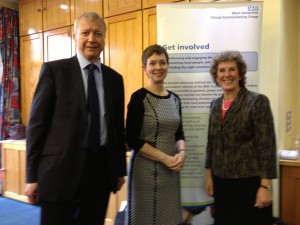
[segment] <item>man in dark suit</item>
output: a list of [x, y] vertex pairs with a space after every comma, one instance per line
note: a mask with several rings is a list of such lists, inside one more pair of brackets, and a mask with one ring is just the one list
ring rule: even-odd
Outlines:
[[[104, 50], [106, 29], [105, 23], [97, 13], [87, 11], [77, 18], [74, 24], [74, 34], [73, 38], [77, 47], [77, 55], [71, 58], [44, 63], [41, 69], [40, 76], [32, 104], [26, 139], [27, 158], [26, 163], [26, 184], [25, 193], [32, 204], [40, 202], [41, 208], [41, 225], [99, 225], [104, 223], [105, 216], [110, 194], [119, 190], [125, 182], [126, 168], [126, 153], [124, 133], [124, 88], [122, 76], [112, 69], [102, 64], [100, 58], [100, 53]], [[90, 85], [90, 74], [97, 86]], [[90, 86], [94, 86], [94, 96], [90, 91]], [[94, 64], [95, 68], [89, 70], [89, 64]], [[94, 112], [98, 112], [96, 118]]]

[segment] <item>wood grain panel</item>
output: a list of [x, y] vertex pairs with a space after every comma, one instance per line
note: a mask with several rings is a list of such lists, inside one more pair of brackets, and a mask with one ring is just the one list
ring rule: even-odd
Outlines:
[[3, 142], [1, 148], [2, 154], [2, 158], [3, 178], [3, 196], [6, 197], [25, 202], [29, 203], [27, 196], [24, 195], [25, 181], [25, 157], [26, 153], [25, 148], [25, 140], [21, 140], [19, 141], [15, 141], [7, 143]]
[[71, 15], [70, 4], [70, 0], [43, 0], [43, 29], [44, 31], [58, 28], [70, 25], [71, 23]]
[[71, 26], [67, 26], [69, 27], [64, 27], [57, 29], [45, 32], [44, 33], [44, 61], [46, 62], [64, 58], [68, 58], [72, 56], [72, 43], [71, 30]]
[[18, 194], [23, 195], [24, 195], [24, 192], [26, 184], [26, 151], [19, 151], [19, 157], [20, 173], [20, 181], [19, 179], [20, 185], [20, 193]]
[[[150, 45], [155, 44], [157, 44], [157, 22], [156, 7], [152, 8], [151, 8], [143, 10], [143, 49], [144, 49]], [[145, 86], [148, 82], [148, 78], [146, 74], [144, 72], [143, 79], [143, 86]]]
[[34, 34], [26, 36], [20, 38], [20, 60], [21, 94], [20, 98], [21, 100], [21, 122], [23, 125], [27, 126], [32, 101], [35, 90], [37, 84], [40, 71], [43, 60], [43, 37], [42, 33], [37, 33], [39, 34]]
[[19, 3], [19, 14], [20, 18], [19, 23], [19, 28], [20, 36], [28, 35], [30, 34], [42, 32], [42, 1], [40, 0], [20, 0]]
[[108, 17], [122, 14], [139, 10], [141, 10], [142, 6], [142, 0], [104, 0], [104, 17]]
[[280, 215], [283, 222], [289, 225], [300, 225], [300, 171], [300, 167], [286, 166], [281, 166], [281, 177], [280, 175], [281, 180], [280, 183], [281, 185], [280, 190], [281, 188], [280, 203]]
[[5, 149], [5, 176], [5, 181], [6, 185], [4, 187], [4, 193], [9, 192], [12, 194], [20, 195], [20, 188], [19, 175], [20, 171], [19, 164], [19, 156], [18, 151], [16, 151], [12, 149]]
[[158, 43], [157, 42], [157, 23], [156, 19], [157, 19], [156, 11], [156, 7], [148, 9], [144, 10], [143, 11], [143, 49], [150, 45]]
[[159, 3], [165, 3], [180, 2], [189, 2], [189, 0], [143, 0], [143, 9], [144, 9], [152, 7], [156, 7], [156, 4]]
[[[213, 2], [218, 1], [220, 0], [190, 0], [190, 2]], [[228, 0], [226, 0], [226, 1], [227, 1]]]
[[132, 93], [138, 89], [142, 87], [142, 71], [141, 64], [142, 44], [143, 40], [142, 33], [142, 11], [137, 11], [139, 12], [130, 13], [105, 19], [106, 23], [108, 27], [106, 40], [105, 55], [105, 63], [117, 71], [122, 75], [124, 79], [125, 91], [125, 111], [126, 111], [129, 100]]
[[84, 12], [88, 11], [92, 11], [97, 12], [102, 18], [103, 16], [103, 7], [102, 0], [85, 1], [71, 0], [71, 24], [74, 24], [74, 20], [81, 14]]

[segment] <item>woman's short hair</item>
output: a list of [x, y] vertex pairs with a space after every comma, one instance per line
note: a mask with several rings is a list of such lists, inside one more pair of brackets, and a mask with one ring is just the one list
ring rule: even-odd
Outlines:
[[210, 70], [210, 73], [214, 82], [217, 86], [219, 86], [217, 82], [217, 75], [218, 67], [219, 63], [224, 62], [231, 61], [235, 61], [237, 65], [240, 79], [239, 82], [239, 86], [241, 87], [245, 87], [246, 82], [246, 78], [247, 66], [242, 56], [239, 51], [225, 51], [220, 53], [213, 58]]
[[150, 58], [153, 54], [157, 54], [159, 55], [164, 54], [166, 58], [167, 64], [169, 64], [169, 57], [167, 52], [165, 48], [159, 45], [155, 44], [153, 45], [151, 45], [146, 48], [143, 52], [142, 57], [142, 62], [143, 66], [146, 66], [148, 58]]

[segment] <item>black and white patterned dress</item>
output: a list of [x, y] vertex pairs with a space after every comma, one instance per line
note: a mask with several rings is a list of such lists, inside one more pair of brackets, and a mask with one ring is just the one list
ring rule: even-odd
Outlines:
[[168, 96], [158, 96], [143, 88], [132, 94], [128, 107], [126, 126], [127, 141], [128, 145], [133, 151], [131, 156], [128, 179], [128, 212], [127, 216], [129, 225], [176, 225], [180, 223], [181, 219], [180, 179], [178, 172], [172, 171], [162, 164], [146, 158], [139, 154], [139, 149], [146, 143], [150, 144], [161, 151], [173, 156], [177, 153], [176, 144], [177, 140], [184, 140], [181, 118], [181, 106], [179, 97], [174, 93], [169, 91]]

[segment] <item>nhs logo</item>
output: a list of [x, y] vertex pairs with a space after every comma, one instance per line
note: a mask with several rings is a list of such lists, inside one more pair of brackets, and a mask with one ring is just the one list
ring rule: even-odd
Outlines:
[[259, 7], [257, 6], [248, 6], [248, 11], [258, 11], [259, 9]]

